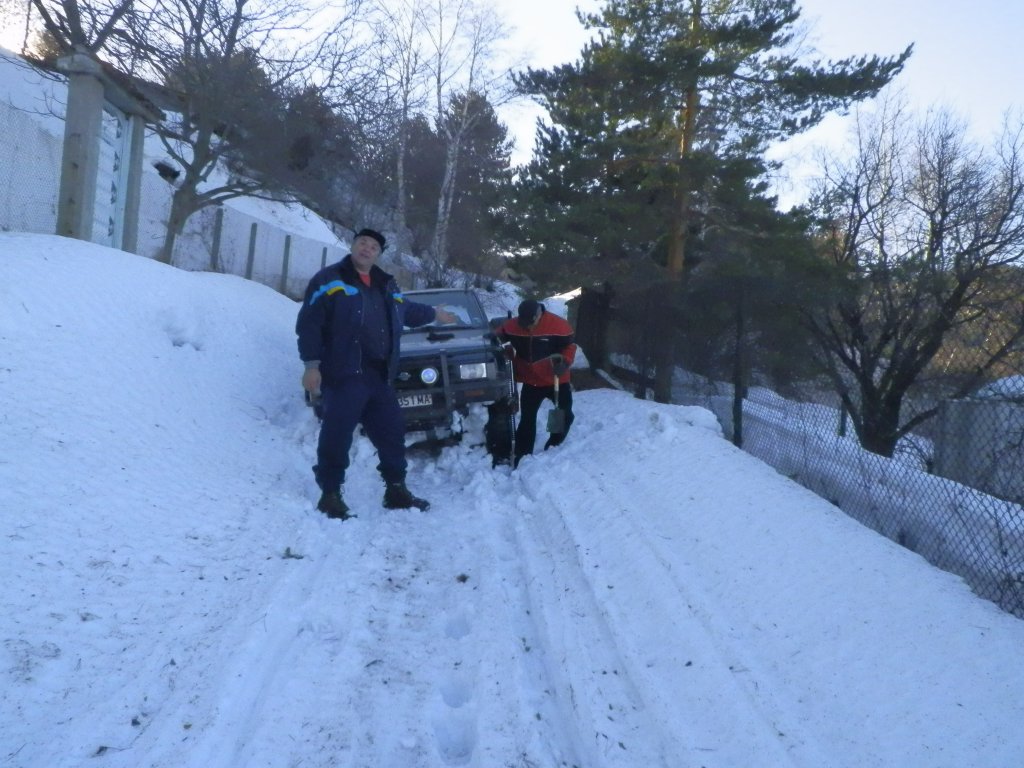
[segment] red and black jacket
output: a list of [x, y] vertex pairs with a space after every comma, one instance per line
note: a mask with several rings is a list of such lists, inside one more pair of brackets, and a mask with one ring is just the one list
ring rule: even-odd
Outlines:
[[542, 311], [540, 319], [533, 328], [524, 328], [515, 317], [507, 320], [497, 329], [498, 338], [504, 343], [510, 343], [514, 351], [513, 364], [514, 377], [517, 382], [539, 387], [552, 386], [554, 381], [554, 372], [549, 356], [561, 353], [568, 369], [559, 377], [560, 384], [569, 382], [570, 377], [569, 370], [576, 354], [573, 329], [564, 319], [550, 312]]

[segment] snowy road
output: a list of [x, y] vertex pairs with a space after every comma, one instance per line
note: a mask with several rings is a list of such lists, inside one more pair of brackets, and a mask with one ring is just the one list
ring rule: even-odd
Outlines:
[[[715, 614], [698, 570], [678, 556], [676, 543], [686, 526], [657, 529], [646, 522], [644, 510], [695, 507], [696, 499], [675, 499], [672, 487], [629, 472], [630, 464], [644, 465], [643, 439], [637, 441], [614, 477], [578, 450], [551, 471], [555, 452], [525, 462], [520, 472], [492, 471], [478, 446], [447, 448], [439, 459], [415, 455], [410, 483], [435, 500], [432, 512], [381, 510], [371, 448], [360, 442], [347, 496], [361, 517], [346, 523], [330, 521], [310, 509], [309, 501], [282, 493], [227, 529], [222, 540], [205, 539], [202, 573], [183, 571], [186, 582], [164, 590], [195, 593], [195, 577], [205, 583], [199, 601], [167, 610], [166, 623], [185, 610], [196, 624], [176, 626], [171, 643], [146, 651], [163, 693], [139, 693], [138, 726], [101, 717], [94, 725], [111, 733], [97, 745], [107, 765], [174, 766], [630, 766], [741, 765], [751, 754], [764, 755], [771, 765], [820, 765], [811, 741], [769, 696], [762, 664], [745, 645], [730, 641], [728, 621]], [[299, 455], [311, 456], [313, 432], [310, 423], [300, 432]], [[662, 438], [645, 447], [653, 455], [673, 442]], [[263, 531], [255, 522], [276, 515], [277, 528]], [[671, 420], [658, 416], [653, 423], [671, 431]]]
[[[108, 690], [98, 702], [91, 688], [70, 693], [82, 710], [40, 748], [47, 758], [13, 765], [76, 766], [91, 754], [109, 766], [236, 768], [243, 766], [517, 766], [789, 766], [870, 765], [881, 756], [912, 760], [922, 747], [880, 730], [867, 744], [859, 736], [881, 714], [859, 702], [874, 701], [888, 690], [893, 649], [852, 647], [843, 639], [846, 610], [840, 605], [827, 625], [771, 605], [787, 587], [797, 586], [799, 598], [828, 600], [781, 562], [776, 569], [747, 554], [763, 535], [777, 558], [787, 553], [770, 531], [792, 514], [751, 527], [751, 520], [771, 511], [763, 500], [805, 493], [715, 437], [709, 413], [644, 404], [613, 392], [578, 393], [579, 410], [605, 416], [580, 426], [575, 443], [525, 462], [517, 473], [491, 469], [479, 446], [448, 447], [439, 458], [414, 454], [410, 483], [434, 500], [430, 513], [383, 511], [371, 447], [359, 441], [347, 496], [361, 517], [341, 524], [311, 510], [315, 492], [305, 475], [313, 450], [314, 424], [300, 421], [291, 437], [292, 465], [272, 486], [254, 488], [230, 515], [159, 532], [143, 559], [88, 566], [119, 578], [99, 580], [90, 603], [102, 620], [104, 602], [133, 588], [139, 631], [156, 624], [155, 645], [138, 636], [117, 654], [114, 644], [127, 633], [119, 621], [108, 624], [112, 634], [90, 654]], [[839, 515], [814, 522], [824, 546], [890, 546]], [[843, 655], [889, 667], [862, 684], [864, 700], [844, 690]], [[716, 476], [717, 461], [744, 463], [755, 484], [723, 486]], [[688, 468], [686, 483], [667, 481], [673, 454]], [[188, 557], [169, 540], [177, 537], [195, 546]], [[852, 751], [835, 763], [836, 739]], [[753, 518], [725, 512], [748, 508]]]
[[298, 398], [292, 301], [235, 278], [184, 273], [106, 249], [45, 237], [0, 235], [0, 340], [6, 355], [0, 363], [0, 765], [4, 768], [450, 768], [737, 768], [1018, 767], [1024, 750], [1024, 624], [972, 595], [962, 582], [864, 527], [725, 441], [706, 410], [646, 403], [614, 390], [578, 392], [573, 432], [563, 446], [525, 460], [517, 472], [497, 469], [471, 440], [434, 456], [414, 453], [408, 484], [434, 504], [429, 513], [384, 511], [371, 446], [357, 440], [345, 496], [360, 517], [342, 524], [317, 514], [311, 473], [317, 424]]

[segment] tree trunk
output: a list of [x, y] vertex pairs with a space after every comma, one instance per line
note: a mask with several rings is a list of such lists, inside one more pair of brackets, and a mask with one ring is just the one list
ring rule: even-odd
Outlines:
[[158, 257], [159, 261], [173, 266], [173, 255], [177, 238], [181, 235], [188, 220], [195, 211], [196, 203], [196, 197], [189, 186], [182, 186], [175, 190], [172, 196], [170, 212], [168, 218], [164, 242]]
[[447, 235], [453, 203], [461, 138], [461, 132], [457, 132], [449, 137], [448, 149], [446, 155], [445, 171], [439, 194], [435, 232], [432, 245], [433, 256], [435, 268], [435, 282], [440, 284], [447, 261]]
[[[684, 278], [687, 240], [689, 235], [692, 201], [691, 183], [685, 164], [692, 153], [696, 128], [696, 115], [700, 106], [700, 96], [696, 79], [686, 90], [686, 96], [682, 117], [682, 131], [679, 154], [680, 172], [677, 184], [677, 204], [671, 228], [667, 268], [669, 279], [675, 284], [681, 284]], [[659, 347], [654, 394], [655, 402], [671, 403], [671, 386], [675, 360], [672, 332], [666, 332]], [[693, 4], [690, 33], [690, 45], [696, 47], [700, 37], [702, 5], [701, 0], [696, 0]]]
[[401, 254], [405, 249], [407, 222], [407, 208], [405, 174], [405, 154], [407, 150], [407, 133], [404, 120], [400, 132], [396, 170], [396, 219], [395, 224], [398, 243], [397, 249]]
[[899, 426], [902, 398], [889, 396], [880, 398], [875, 393], [869, 398], [862, 392], [865, 399], [862, 405], [863, 420], [860, 425], [858, 437], [862, 448], [890, 459], [894, 454], [899, 434]]
[[672, 384], [675, 367], [675, 339], [677, 330], [674, 321], [674, 310], [678, 295], [679, 281], [671, 280], [655, 286], [652, 293], [651, 311], [649, 313], [650, 321], [644, 324], [654, 364], [653, 391], [654, 401], [661, 403], [672, 403]]
[[675, 346], [673, 342], [673, 335], [670, 331], [662, 336], [656, 350], [656, 366], [654, 380], [654, 401], [661, 403], [672, 403], [672, 381], [675, 364]]

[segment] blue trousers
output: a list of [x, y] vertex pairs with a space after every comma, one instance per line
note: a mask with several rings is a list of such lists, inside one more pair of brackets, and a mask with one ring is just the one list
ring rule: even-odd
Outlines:
[[319, 487], [325, 491], [337, 491], [344, 481], [349, 462], [349, 455], [356, 427], [361, 425], [378, 453], [379, 463], [377, 468], [385, 482], [404, 481], [407, 466], [404, 441], [405, 425], [395, 390], [381, 374], [375, 371], [368, 371], [322, 387], [322, 420], [318, 443], [317, 462], [314, 471]]

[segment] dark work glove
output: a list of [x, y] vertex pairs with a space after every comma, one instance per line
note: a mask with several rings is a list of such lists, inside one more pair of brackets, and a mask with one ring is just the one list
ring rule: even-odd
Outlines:
[[553, 354], [548, 358], [551, 362], [554, 375], [561, 377], [568, 369], [568, 366], [564, 358], [561, 354]]

